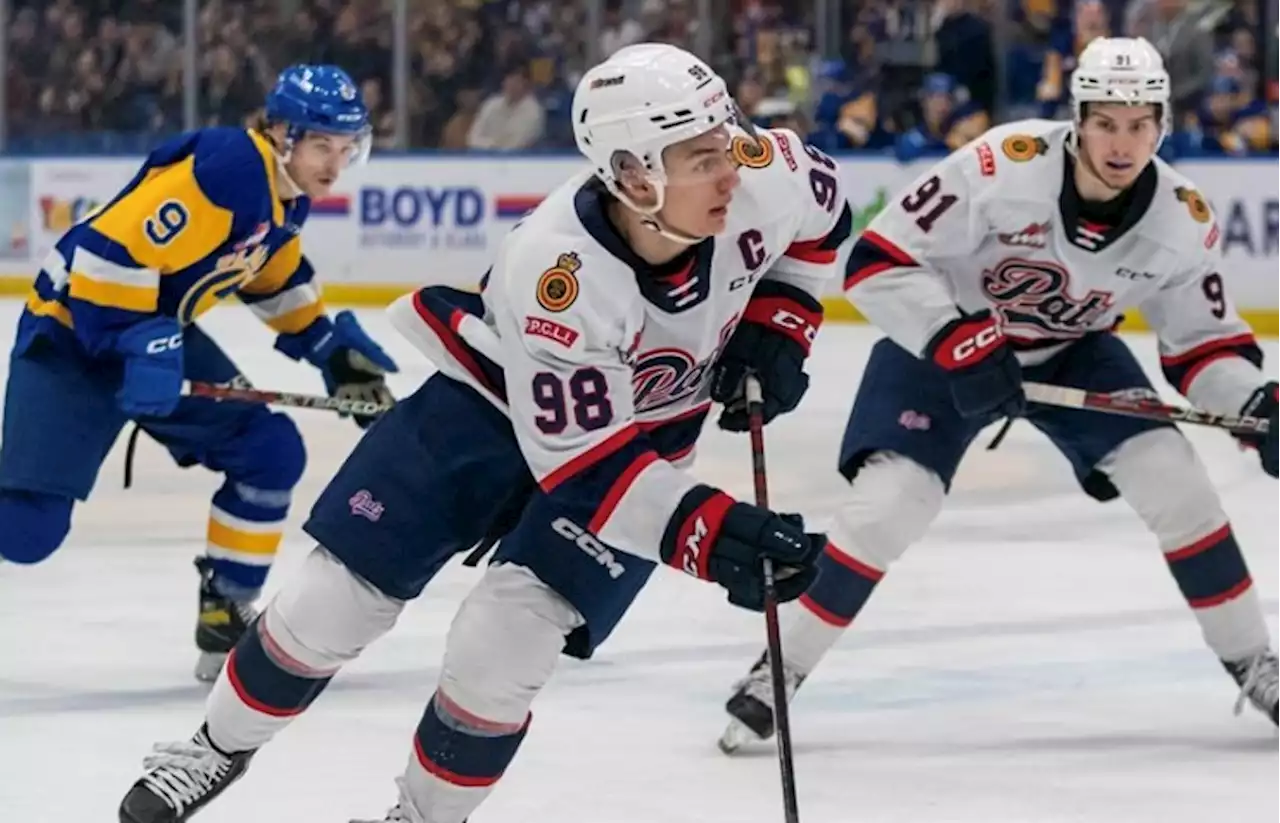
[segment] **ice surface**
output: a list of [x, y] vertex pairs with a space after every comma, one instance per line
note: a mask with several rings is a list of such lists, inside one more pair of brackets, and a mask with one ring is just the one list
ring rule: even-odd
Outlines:
[[[971, 450], [943, 517], [887, 578], [871, 604], [800, 693], [793, 712], [802, 821], [806, 823], [995, 823], [1275, 821], [1277, 816], [1277, 733], [1258, 713], [1232, 717], [1235, 686], [1206, 649], [1153, 541], [1122, 501], [1099, 506], [1078, 493], [1066, 463], [1033, 429], [1019, 423], [999, 451]], [[121, 449], [111, 454], [91, 501], [78, 510], [71, 539], [49, 562], [33, 568], [0, 567], [0, 822], [69, 823], [108, 821], [153, 741], [187, 737], [200, 722], [204, 689], [191, 679], [196, 578], [189, 564], [203, 540], [207, 500], [219, 481], [202, 469], [178, 470], [154, 442], [141, 440], [134, 490], [121, 490]], [[567, 660], [535, 706], [533, 726], [520, 756], [473, 823], [777, 823], [782, 817], [774, 749], [763, 745], [731, 760], [716, 751], [728, 688], [760, 652], [762, 619], [727, 607], [717, 588], [661, 571], [605, 648], [589, 664]], [[315, 706], [259, 755], [246, 779], [198, 818], [204, 823], [344, 823], [351, 816], [376, 816], [391, 803], [415, 724], [431, 691], [450, 616], [479, 573], [454, 564], [408, 609], [395, 630], [344, 671]], [[833, 456], [874, 331], [858, 327], [827, 327], [813, 353], [813, 387], [799, 411], [768, 429], [770, 479], [775, 503], [821, 521], [842, 494]], [[1277, 486], [1219, 432], [1191, 431], [1234, 521], [1274, 633], [1277, 599]], [[297, 527], [317, 493], [359, 436], [355, 427], [321, 412], [296, 412], [312, 458], [270, 588], [287, 579], [311, 545]], [[259, 386], [319, 391], [316, 374], [270, 351], [270, 335], [241, 309], [215, 310], [204, 323]], [[747, 442], [711, 428], [695, 469], [705, 479], [750, 496]], [[388, 329], [378, 310], [361, 319], [401, 360], [395, 390], [407, 394], [429, 368]], [[1130, 341], [1155, 376], [1154, 340], [1139, 335]], [[0, 328], [12, 329], [19, 304], [0, 304]]]

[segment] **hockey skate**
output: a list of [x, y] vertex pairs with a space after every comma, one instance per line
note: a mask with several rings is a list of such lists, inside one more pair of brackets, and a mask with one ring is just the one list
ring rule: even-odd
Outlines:
[[396, 805], [389, 810], [385, 816], [376, 820], [370, 819], [358, 819], [350, 821], [350, 823], [425, 823], [425, 818], [417, 809], [407, 792], [403, 777], [397, 777], [396, 782], [399, 792], [399, 800]]
[[1234, 708], [1234, 713], [1238, 715], [1242, 712], [1246, 699], [1258, 710], [1269, 717], [1273, 724], [1279, 725], [1277, 718], [1277, 710], [1280, 699], [1280, 675], [1276, 653], [1269, 650], [1251, 657], [1236, 661], [1222, 661], [1223, 665], [1240, 687], [1240, 693]]
[[244, 774], [254, 751], [227, 754], [214, 747], [208, 737], [206, 728], [202, 727], [190, 741], [156, 745], [154, 754], [144, 760], [146, 772], [129, 790], [119, 808], [119, 823], [184, 823]]
[[213, 570], [207, 557], [196, 558], [195, 564], [201, 576], [199, 595], [199, 612], [195, 634], [195, 641], [200, 653], [195, 669], [195, 677], [202, 682], [212, 682], [216, 680], [228, 655], [258, 614], [250, 602], [231, 599], [218, 592], [212, 584]]
[[[735, 684], [735, 691], [726, 704], [726, 710], [731, 717], [730, 723], [717, 743], [724, 754], [731, 754], [747, 742], [769, 739], [774, 733], [774, 721], [772, 679], [766, 651], [760, 658], [745, 677]], [[787, 698], [789, 702], [803, 681], [805, 676], [784, 663], [784, 673]]]

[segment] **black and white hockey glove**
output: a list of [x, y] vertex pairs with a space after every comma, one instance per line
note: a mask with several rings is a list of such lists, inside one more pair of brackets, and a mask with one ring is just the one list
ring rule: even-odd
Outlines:
[[994, 413], [1014, 418], [1025, 413], [1026, 401], [1022, 386], [1021, 368], [991, 312], [985, 310], [975, 314], [961, 315], [938, 331], [925, 347], [925, 355], [948, 373], [953, 402], [962, 417], [975, 417]]
[[[282, 334], [277, 339], [275, 348], [293, 359], [308, 361], [320, 370], [328, 394], [335, 398], [375, 402], [389, 406], [395, 399], [386, 384], [385, 375], [399, 371], [396, 363], [360, 326], [354, 314], [342, 310], [332, 321], [325, 317], [319, 318], [303, 331], [295, 334]], [[373, 416], [356, 415], [353, 420], [363, 429], [369, 427], [377, 418]]]
[[1240, 434], [1234, 435], [1243, 445], [1257, 450], [1263, 470], [1273, 478], [1277, 477], [1277, 414], [1280, 404], [1277, 398], [1278, 384], [1274, 380], [1256, 390], [1241, 410], [1240, 415], [1265, 418], [1270, 421], [1269, 431], [1265, 434]]
[[805, 532], [802, 518], [797, 515], [780, 515], [763, 508], [735, 501], [726, 494], [709, 486], [699, 485], [687, 492], [669, 522], [663, 536], [661, 554], [663, 562], [698, 578], [716, 583], [726, 589], [730, 603], [755, 611], [763, 611], [763, 560], [768, 557], [774, 564], [776, 592], [781, 603], [800, 597], [812, 584], [819, 574], [815, 564], [826, 544], [825, 536]]
[[823, 318], [823, 309], [820, 302], [799, 288], [767, 279], [758, 285], [745, 310], [742, 321], [735, 330], [716, 364], [711, 385], [711, 399], [726, 406], [717, 423], [725, 431], [740, 432], [749, 429], [745, 398], [745, 376], [753, 372], [760, 380], [763, 396], [763, 419], [766, 424], [777, 416], [794, 410], [807, 390], [810, 380], [802, 369]]

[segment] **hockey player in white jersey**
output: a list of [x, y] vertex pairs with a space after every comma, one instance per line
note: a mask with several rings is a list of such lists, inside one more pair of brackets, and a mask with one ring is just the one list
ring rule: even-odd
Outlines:
[[720, 77], [694, 56], [668, 45], [626, 48], [585, 74], [574, 96], [573, 115], [578, 145], [593, 166], [554, 192], [505, 239], [479, 296], [443, 287], [426, 288], [391, 307], [392, 321], [442, 369], [373, 426], [322, 494], [304, 527], [320, 544], [232, 653], [209, 699], [205, 723], [191, 741], [163, 746], [120, 805], [121, 823], [185, 821], [242, 774], [254, 752], [310, 705], [341, 666], [384, 633], [443, 564], [487, 536], [501, 536], [495, 558], [452, 622], [438, 685], [419, 723], [390, 821], [461, 823], [491, 791], [529, 730], [531, 702], [550, 677], [560, 653], [585, 658], [604, 641], [659, 563], [721, 585], [735, 605], [762, 609], [761, 558], [777, 563], [780, 600], [794, 599], [810, 586], [824, 539], [805, 532], [801, 521], [735, 500], [684, 472], [713, 399], [725, 403], [721, 426], [746, 428], [740, 385], [749, 369], [763, 382], [767, 419], [794, 409], [808, 384], [802, 367], [823, 314], [817, 296], [837, 268], [837, 248], [850, 236], [852, 220], [833, 162], [786, 131], [751, 132]]
[[[1022, 416], [1048, 436], [1070, 461], [1085, 492], [1100, 501], [1122, 496], [1150, 529], [1209, 646], [1256, 709], [1277, 720], [1277, 662], [1249, 572], [1212, 484], [1191, 446], [1173, 426], [1079, 410], [1026, 406], [1022, 378], [1092, 390], [1154, 392], [1126, 344], [1110, 333], [1123, 311], [1139, 308], [1157, 333], [1164, 376], [1195, 405], [1215, 412], [1269, 417], [1270, 435], [1239, 438], [1260, 452], [1262, 466], [1273, 478], [1277, 471], [1277, 386], [1260, 372], [1262, 354], [1225, 291], [1216, 217], [1192, 183], [1154, 156], [1171, 120], [1169, 80], [1158, 54], [1144, 39], [1096, 39], [1084, 50], [1072, 78], [1073, 122], [1025, 121], [997, 127], [923, 174], [875, 219], [853, 247], [844, 284], [848, 298], [887, 335], [873, 350], [843, 439], [839, 468], [852, 487], [832, 527], [816, 586], [783, 610], [783, 655], [792, 693], [855, 617], [887, 570], [936, 518], [961, 457], [981, 428], [1003, 417]], [[774, 731], [768, 669], [762, 657], [727, 702], [731, 720], [720, 745], [727, 751]]]

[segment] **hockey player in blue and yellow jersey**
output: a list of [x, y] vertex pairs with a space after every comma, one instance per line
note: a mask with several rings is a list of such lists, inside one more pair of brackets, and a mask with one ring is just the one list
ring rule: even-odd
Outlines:
[[74, 501], [87, 499], [102, 462], [126, 422], [132, 419], [184, 466], [201, 464], [226, 476], [212, 500], [205, 556], [201, 558], [201, 610], [195, 638], [202, 653], [196, 677], [211, 680], [247, 623], [279, 543], [292, 489], [304, 471], [305, 448], [292, 420], [263, 406], [181, 396], [183, 380], [225, 383], [243, 380], [238, 368], [193, 321], [218, 301], [234, 294], [277, 333], [276, 350], [319, 367], [329, 394], [378, 400], [390, 399], [383, 376], [397, 366], [346, 312], [329, 319], [313, 282], [313, 267], [302, 254], [299, 233], [313, 197], [326, 195], [343, 168], [368, 156], [368, 113], [351, 78], [338, 67], [301, 65], [283, 71], [268, 97], [264, 122], [254, 129], [210, 128], [181, 135], [154, 149], [132, 181], [114, 199], [63, 235], [45, 261], [26, 303], [10, 358], [0, 453], [0, 558], [17, 563], [38, 563], [56, 550], [68, 534]]

